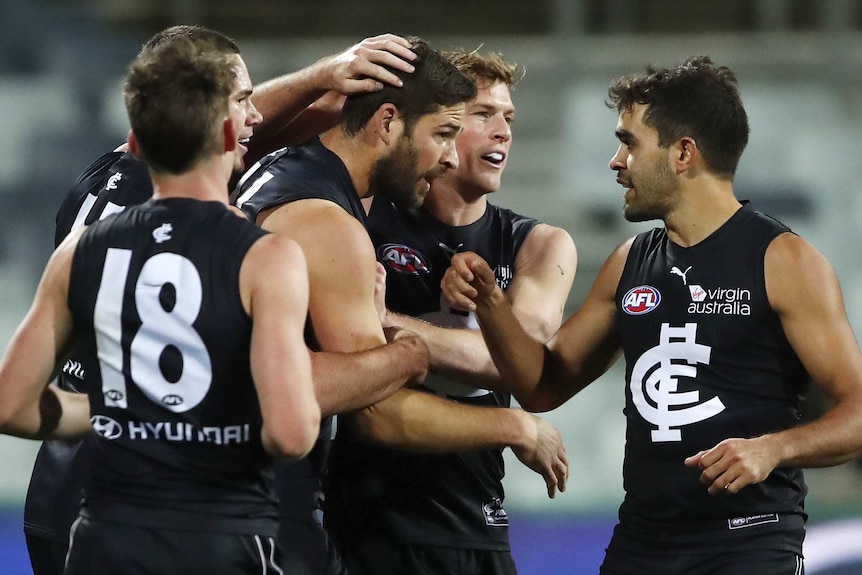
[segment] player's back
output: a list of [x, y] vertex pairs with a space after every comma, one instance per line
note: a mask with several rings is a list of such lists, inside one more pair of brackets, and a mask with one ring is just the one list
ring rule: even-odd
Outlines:
[[162, 525], [229, 532], [275, 533], [275, 504], [271, 487], [271, 460], [261, 447], [261, 414], [249, 367], [250, 321], [239, 295], [239, 270], [247, 250], [265, 233], [231, 212], [222, 204], [185, 199], [152, 200], [94, 225], [81, 236], [72, 264], [68, 297], [79, 337], [90, 350], [85, 372], [95, 374], [89, 389], [94, 426], [98, 435], [82, 511], [83, 516], [143, 525]]

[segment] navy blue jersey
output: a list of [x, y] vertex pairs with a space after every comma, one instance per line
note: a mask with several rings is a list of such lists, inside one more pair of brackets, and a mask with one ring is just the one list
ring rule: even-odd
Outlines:
[[[84, 478], [88, 472], [89, 439], [81, 440], [45, 440], [41, 446], [34, 465], [24, 510], [24, 529], [27, 534], [50, 539], [59, 543], [68, 543], [70, 526], [78, 515]], [[56, 216], [55, 245], [59, 245], [72, 230], [118, 213], [127, 207], [146, 202], [152, 195], [152, 187], [146, 165], [129, 153], [111, 152], [103, 155], [84, 170], [68, 193]], [[57, 380], [59, 387], [68, 391], [85, 392], [88, 377], [83, 368], [80, 349], [75, 349], [63, 366]]]
[[72, 261], [68, 299], [76, 334], [86, 351], [84, 369], [89, 375], [88, 390], [96, 439], [81, 514], [96, 520], [150, 526], [270, 535], [276, 532], [276, 504], [272, 486], [271, 460], [261, 445], [262, 419], [249, 363], [251, 320], [241, 304], [238, 272], [248, 250], [265, 232], [236, 215], [220, 203], [174, 198], [150, 201], [89, 227], [80, 238]]
[[[748, 486], [733, 496], [710, 496], [699, 481], [700, 469], [685, 467], [683, 460], [730, 437], [752, 437], [793, 427], [798, 423], [798, 402], [808, 383], [807, 373], [786, 338], [778, 318], [768, 302], [764, 276], [764, 254], [771, 240], [790, 229], [746, 205], [718, 230], [697, 245], [686, 248], [673, 244], [664, 228], [640, 234], [633, 243], [616, 294], [622, 343], [626, 361], [626, 447], [623, 476], [626, 495], [620, 509], [621, 526], [644, 537], [659, 540], [666, 534], [697, 537], [704, 526], [713, 525], [729, 536], [737, 534], [742, 541], [753, 541], [755, 525], [764, 530], [799, 531], [804, 522], [803, 501], [806, 491], [801, 470], [777, 468], [761, 483]], [[786, 550], [800, 552], [801, 538]], [[716, 540], [712, 532], [703, 541], [705, 546]]]
[[[347, 545], [371, 535], [402, 543], [490, 550], [509, 550], [508, 519], [503, 503], [504, 462], [501, 449], [451, 454], [414, 454], [355, 441], [346, 430], [339, 430], [328, 480], [326, 516], [327, 526]], [[489, 204], [483, 217], [470, 225], [457, 227], [443, 224], [423, 211], [413, 212], [400, 209], [379, 197], [373, 203], [366, 223], [379, 260], [387, 270], [386, 303], [389, 309], [447, 327], [478, 329], [475, 314], [452, 308], [441, 293], [440, 282], [454, 251], [471, 250], [483, 257], [495, 271], [498, 284], [505, 290], [514, 277], [517, 252], [537, 221]], [[510, 395], [471, 387], [430, 372], [421, 389], [459, 402], [476, 406], [509, 407]]]
[[254, 165], [241, 179], [233, 195], [235, 205], [243, 210], [252, 222], [256, 221], [259, 214], [267, 209], [299, 199], [325, 199], [337, 204], [364, 224], [365, 213], [348, 171], [339, 157], [324, 146], [317, 137], [303, 144], [280, 149], [268, 155]]
[[[232, 196], [234, 204], [243, 210], [251, 221], [255, 221], [261, 212], [296, 200], [309, 199], [324, 199], [335, 203], [364, 224], [365, 213], [349, 174], [340, 158], [324, 146], [317, 137], [303, 144], [280, 149], [268, 155], [255, 164], [240, 180]], [[320, 502], [322, 498], [321, 479], [325, 469], [331, 442], [332, 417], [323, 417], [321, 424], [321, 433], [314, 448], [306, 459], [290, 462], [276, 461], [276, 475], [279, 495], [281, 500], [280, 514], [295, 520], [319, 522]], [[309, 347], [318, 348], [310, 328], [307, 333]]]

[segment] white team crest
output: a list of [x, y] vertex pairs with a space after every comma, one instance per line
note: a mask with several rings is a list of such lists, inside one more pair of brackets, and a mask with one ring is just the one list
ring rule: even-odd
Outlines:
[[171, 223], [165, 223], [153, 230], [152, 235], [156, 242], [157, 243], [162, 243], [171, 239], [171, 234], [173, 230]]
[[677, 391], [679, 377], [696, 378], [698, 364], [710, 364], [711, 347], [696, 343], [697, 323], [688, 323], [681, 327], [674, 327], [662, 323], [658, 345], [644, 352], [636, 362], [631, 374], [630, 387], [634, 405], [643, 418], [658, 427], [650, 433], [653, 442], [682, 441], [680, 427], [705, 420], [723, 411], [726, 407], [717, 396], [701, 403], [700, 392], [696, 390], [683, 392]]
[[105, 186], [105, 190], [116, 190], [120, 181], [123, 177], [121, 172], [117, 172], [109, 178]]

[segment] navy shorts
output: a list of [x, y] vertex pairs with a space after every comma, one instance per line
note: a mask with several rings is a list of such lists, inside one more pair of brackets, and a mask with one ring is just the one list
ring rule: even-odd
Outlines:
[[350, 575], [518, 575], [516, 566], [510, 551], [500, 551], [402, 544], [379, 540], [370, 540], [366, 538], [360, 542], [347, 548], [342, 548], [342, 554]]
[[341, 558], [324, 528], [312, 519], [300, 520], [282, 516], [279, 521], [279, 529], [277, 539], [283, 557], [281, 565], [286, 575], [346, 575], [346, 571]]
[[281, 575], [280, 563], [281, 555], [273, 537], [255, 535], [169, 529], [116, 524], [79, 518], [72, 527], [70, 548], [64, 575], [153, 575]]

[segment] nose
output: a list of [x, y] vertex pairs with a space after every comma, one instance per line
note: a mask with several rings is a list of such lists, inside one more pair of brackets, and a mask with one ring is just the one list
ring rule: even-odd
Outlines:
[[622, 143], [612, 157], [609, 162], [609, 169], [617, 171], [625, 168], [625, 163], [623, 159], [624, 157]]
[[439, 163], [451, 170], [457, 169], [459, 165], [459, 158], [454, 141], [453, 139], [452, 141], [448, 142], [440, 158]]
[[263, 119], [262, 115], [254, 105], [254, 104], [249, 98], [249, 107], [248, 114], [246, 120], [246, 125], [253, 126], [261, 123]]
[[512, 136], [511, 126], [504, 117], [498, 116], [492, 132], [492, 139], [501, 142], [506, 142], [510, 140]]

